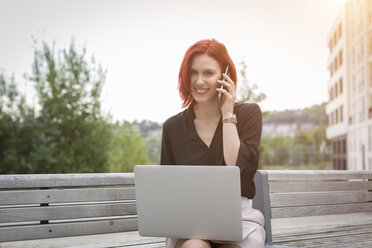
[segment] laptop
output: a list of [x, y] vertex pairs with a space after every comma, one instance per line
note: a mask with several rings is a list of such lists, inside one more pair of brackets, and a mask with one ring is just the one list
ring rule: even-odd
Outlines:
[[256, 229], [254, 226], [242, 226], [240, 178], [240, 169], [235, 166], [179, 166], [169, 165], [165, 166], [153, 165], [136, 165], [134, 171], [135, 175], [136, 197], [138, 220], [138, 228], [140, 236], [163, 237], [186, 239], [200, 239], [222, 241], [240, 241], [244, 239]]

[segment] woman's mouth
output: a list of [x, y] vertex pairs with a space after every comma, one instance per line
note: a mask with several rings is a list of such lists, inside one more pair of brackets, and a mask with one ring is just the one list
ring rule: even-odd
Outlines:
[[199, 95], [203, 95], [207, 93], [209, 89], [196, 89], [195, 87], [195, 92]]

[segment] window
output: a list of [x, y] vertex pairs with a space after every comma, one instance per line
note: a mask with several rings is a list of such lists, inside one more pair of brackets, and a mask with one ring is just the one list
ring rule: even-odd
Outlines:
[[338, 29], [338, 34], [340, 39], [342, 35], [342, 26], [340, 22], [339, 24]]
[[338, 86], [337, 82], [334, 86], [335, 94], [335, 99], [337, 97], [339, 93], [338, 92]]
[[335, 31], [333, 39], [334, 45], [334, 47], [337, 43], [337, 36]]
[[338, 109], [336, 109], [335, 114], [335, 123], [336, 125], [339, 121], [338, 117], [339, 117], [338, 113]]
[[336, 84], [333, 88], [334, 92], [333, 94], [334, 98], [337, 98], [337, 89]]
[[[369, 63], [369, 87], [372, 88], [372, 63]], [[371, 41], [372, 43], [372, 40]]]
[[343, 79], [341, 76], [339, 84], [339, 89], [341, 95], [343, 91]]
[[371, 119], [372, 117], [372, 93], [369, 93], [368, 98], [368, 118]]
[[336, 72], [338, 68], [337, 61], [338, 63], [337, 59], [337, 55], [334, 59], [334, 64], [333, 62], [335, 69], [334, 67], [334, 72]]
[[358, 84], [358, 91], [359, 93], [363, 93], [365, 88], [364, 75], [364, 69], [361, 69], [359, 72], [358, 79], [359, 83]]
[[368, 38], [369, 50], [369, 55], [372, 55], [372, 31], [369, 31], [369, 35], [368, 33], [369, 37]]
[[339, 55], [339, 66], [343, 65], [342, 64], [342, 50], [340, 50]]
[[372, 126], [371, 124], [368, 128], [369, 135], [368, 136], [368, 147], [369, 151], [372, 151]]
[[340, 109], [340, 122], [343, 122], [343, 106], [341, 106]]
[[343, 145], [343, 154], [345, 154], [346, 156], [347, 152], [346, 141], [346, 139], [343, 139], [343, 143], [342, 141]]

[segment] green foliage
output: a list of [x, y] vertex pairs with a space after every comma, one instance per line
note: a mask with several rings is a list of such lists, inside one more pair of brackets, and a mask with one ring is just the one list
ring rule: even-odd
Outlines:
[[129, 125], [122, 125], [124, 126], [115, 125], [113, 128], [113, 137], [111, 141], [108, 156], [109, 172], [133, 172], [135, 164], [149, 164], [149, 159], [147, 155], [148, 148], [147, 147], [144, 140], [141, 135], [137, 133], [133, 127]]
[[323, 103], [320, 105], [315, 105], [308, 108], [296, 110], [274, 111], [264, 115], [263, 120], [264, 123], [297, 123], [298, 126], [304, 123], [312, 123], [318, 125], [327, 125], [327, 117], [325, 109], [327, 103]]
[[151, 164], [160, 164], [161, 145], [161, 140], [154, 138], [149, 138], [148, 140], [147, 138], [146, 144], [148, 149], [148, 153], [147, 153]]
[[2, 73], [0, 79], [0, 173], [47, 173], [80, 172], [102, 172], [107, 170], [107, 152], [111, 137], [111, 129], [105, 117], [101, 114], [99, 98], [105, 78], [105, 73], [100, 66], [87, 62], [85, 49], [78, 51], [72, 42], [69, 48], [56, 53], [53, 46], [49, 47], [45, 42], [40, 49], [35, 49], [32, 75], [27, 78], [34, 83], [39, 103], [40, 111], [27, 107], [23, 97], [19, 96], [13, 78], [7, 79]]
[[99, 98], [105, 79], [105, 73], [100, 66], [95, 66], [93, 58], [91, 63], [87, 62], [85, 49], [78, 51], [75, 47], [72, 41], [69, 49], [65, 49], [56, 54], [54, 47], [50, 47], [44, 42], [41, 49], [34, 51], [33, 74], [29, 78], [35, 85], [41, 110], [36, 119], [37, 130], [32, 139], [34, 148], [31, 152], [29, 159], [33, 173], [88, 172], [101, 172], [106, 171], [107, 159], [106, 151], [110, 141], [111, 132], [108, 124], [101, 113]]
[[326, 125], [321, 125], [309, 131], [300, 130], [296, 132], [293, 138], [289, 137], [277, 136], [273, 138], [266, 137], [262, 137], [261, 141], [261, 145], [263, 148], [260, 159], [260, 165], [268, 166], [272, 165], [301, 166], [317, 166], [320, 168], [324, 168], [329, 165], [331, 160], [330, 151], [330, 141], [326, 139]]
[[148, 137], [149, 132], [152, 131], [157, 130], [162, 128], [162, 125], [156, 122], [155, 122], [148, 120], [143, 120], [140, 122], [139, 122], [136, 120], [132, 122], [124, 121], [123, 125], [131, 125], [137, 127], [141, 133], [143, 137]]
[[27, 173], [29, 170], [29, 165], [26, 159], [32, 146], [30, 137], [34, 130], [29, 124], [34, 121], [34, 115], [33, 110], [28, 108], [25, 104], [24, 97], [20, 96], [15, 83], [14, 77], [8, 78], [4, 72], [0, 72], [0, 174], [11, 173]]

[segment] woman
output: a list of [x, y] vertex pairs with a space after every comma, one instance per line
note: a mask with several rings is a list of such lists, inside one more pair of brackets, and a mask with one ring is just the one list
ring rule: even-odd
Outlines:
[[[167, 238], [166, 243], [166, 248], [207, 247], [263, 247], [265, 238], [264, 223], [263, 215], [257, 210], [252, 209], [249, 201], [255, 196], [255, 188], [253, 180], [258, 164], [258, 147], [260, 142], [262, 125], [262, 114], [257, 104], [247, 104], [235, 103], [236, 95], [236, 85], [237, 79], [235, 67], [224, 45], [213, 39], [199, 41], [188, 49], [182, 62], [179, 74], [179, 92], [186, 110], [168, 119], [163, 126], [161, 165], [214, 165], [239, 166], [241, 174], [242, 209], [243, 225], [255, 225], [258, 229], [241, 242], [224, 242], [194, 239], [186, 240]], [[228, 71], [227, 75], [223, 73], [228, 65]], [[223, 97], [218, 97], [220, 92]]]

